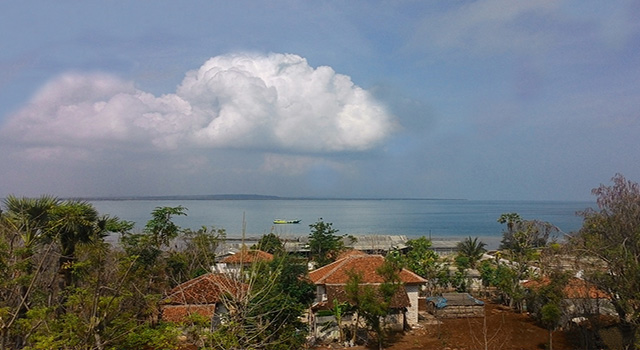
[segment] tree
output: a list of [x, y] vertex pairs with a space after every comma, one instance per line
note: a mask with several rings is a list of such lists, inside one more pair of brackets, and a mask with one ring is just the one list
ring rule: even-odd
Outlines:
[[[609, 293], [621, 320], [635, 332], [635, 346], [640, 348], [640, 186], [636, 183], [626, 180], [622, 174], [616, 174], [612, 179], [613, 185], [609, 186], [601, 185], [591, 191], [597, 198], [598, 210], [588, 209], [581, 213], [584, 219], [582, 228], [570, 236], [570, 243], [578, 256], [588, 256], [593, 263], [587, 272], [586, 278], [599, 288]], [[634, 344], [634, 340], [630, 340], [630, 344]]]
[[303, 313], [307, 310], [312, 298], [310, 292], [314, 287], [304, 278], [306, 271], [304, 264], [290, 260], [284, 255], [270, 263], [260, 262], [252, 264], [246, 274], [238, 275], [238, 284], [247, 288], [237, 288], [233, 286], [223, 297], [222, 303], [229, 312], [221, 316], [221, 322], [210, 335], [205, 334], [207, 348], [218, 349], [258, 349], [273, 350], [296, 349], [302, 348], [304, 344], [306, 326], [301, 320]]
[[476, 265], [486, 251], [485, 247], [486, 245], [484, 242], [478, 241], [478, 237], [472, 239], [471, 237], [467, 237], [457, 245], [458, 255], [468, 258], [468, 263], [470, 268], [476, 268]]
[[174, 250], [168, 248], [172, 240], [185, 231], [172, 221], [175, 215], [185, 215], [186, 208], [179, 206], [177, 207], [157, 207], [152, 211], [150, 220], [146, 224], [143, 232], [122, 231], [120, 237], [120, 247], [123, 251], [119, 264], [128, 271], [129, 280], [133, 281], [130, 290], [134, 295], [130, 300], [128, 306], [137, 317], [153, 324], [156, 318], [154, 311], [162, 299], [163, 293], [181, 282], [202, 271], [200, 266], [213, 259], [218, 231], [212, 230], [189, 232], [183, 237], [186, 241]]
[[541, 312], [541, 321], [549, 331], [549, 349], [553, 350], [553, 338], [552, 336], [553, 332], [557, 327], [560, 319], [562, 315], [562, 311], [557, 303], [547, 303], [542, 307]]
[[34, 349], [63, 348], [88, 348], [103, 349], [109, 344], [115, 344], [115, 339], [131, 332], [136, 325], [134, 314], [123, 312], [127, 291], [123, 279], [110, 278], [108, 271], [117, 271], [110, 244], [104, 242], [102, 238], [109, 232], [120, 231], [132, 227], [129, 223], [107, 216], [100, 216], [89, 203], [77, 201], [59, 201], [46, 195], [37, 199], [10, 197], [4, 201], [7, 211], [0, 216], [0, 334], [0, 349], [10, 348], [17, 349], [26, 347]]
[[59, 272], [61, 276], [60, 282], [60, 289], [63, 290], [68, 287], [74, 285], [75, 281], [73, 277], [73, 265], [76, 261], [75, 251], [78, 244], [87, 243], [103, 239], [108, 218], [100, 218], [98, 212], [92, 205], [87, 202], [83, 201], [70, 200], [62, 203], [51, 210], [52, 222], [50, 233], [51, 237], [58, 241], [61, 248], [61, 255], [59, 261]]
[[408, 240], [407, 244], [410, 248], [406, 255], [406, 264], [408, 269], [424, 278], [430, 278], [436, 269], [438, 255], [430, 248], [432, 244], [431, 241], [424, 237], [421, 237], [417, 239]]
[[494, 282], [501, 294], [500, 294], [502, 302], [517, 309], [521, 309], [521, 303], [525, 296], [524, 291], [520, 284], [520, 274], [518, 269], [504, 263], [500, 263], [495, 271]]
[[309, 235], [309, 247], [312, 260], [320, 267], [328, 264], [334, 261], [340, 251], [344, 249], [344, 245], [342, 240], [342, 236], [334, 235], [339, 231], [332, 228], [332, 223], [326, 223], [321, 219], [315, 223], [310, 225], [311, 232]]
[[157, 207], [152, 211], [150, 220], [146, 223], [144, 231], [140, 233], [122, 232], [120, 239], [120, 243], [129, 256], [135, 257], [137, 268], [147, 268], [155, 265], [157, 260], [162, 253], [162, 249], [168, 247], [170, 242], [182, 232], [181, 228], [172, 221], [173, 216], [186, 215], [186, 208], [180, 206], [175, 207]]
[[522, 301], [524, 297], [524, 292], [520, 284], [520, 280], [531, 278], [534, 273], [532, 262], [539, 260], [542, 249], [547, 245], [549, 239], [555, 232], [559, 232], [558, 228], [547, 222], [536, 220], [524, 220], [516, 213], [510, 213], [506, 214], [502, 214], [498, 221], [507, 224], [507, 229], [503, 233], [503, 238], [501, 242], [501, 256], [507, 260], [502, 262], [497, 271], [498, 283], [498, 287], [506, 298], [510, 306], [515, 307], [520, 311], [522, 308]]
[[73, 274], [78, 278], [74, 286], [66, 289], [62, 307], [34, 309], [39, 312], [31, 312], [25, 321], [34, 324], [43, 324], [29, 336], [30, 349], [61, 349], [68, 348], [101, 350], [115, 348], [120, 348], [119, 343], [129, 334], [137, 331], [138, 326], [136, 310], [130, 307], [136, 281], [130, 279], [129, 269], [120, 270], [118, 255], [113, 252], [110, 244], [105, 241], [94, 244], [77, 246], [75, 253], [76, 259], [73, 265]]
[[504, 213], [499, 217], [497, 221], [507, 225], [507, 229], [503, 233], [503, 238], [501, 241], [500, 249], [517, 250], [521, 248], [528, 248], [530, 247], [534, 249], [544, 247], [547, 243], [550, 237], [559, 232], [558, 228], [550, 223], [538, 220], [523, 220], [518, 213]]
[[54, 197], [45, 195], [38, 198], [17, 197], [10, 195], [2, 201], [7, 211], [3, 217], [7, 225], [19, 235], [22, 241], [22, 246], [25, 250], [24, 252], [25, 256], [31, 254], [33, 247], [43, 239], [49, 226], [52, 209], [59, 205], [59, 201]]
[[178, 238], [180, 249], [169, 251], [167, 259], [167, 270], [171, 284], [179, 284], [191, 279], [210, 272], [215, 263], [215, 253], [218, 246], [226, 237], [225, 229], [208, 228], [204, 226], [197, 230], [185, 229], [182, 234]]
[[339, 340], [338, 338], [339, 343], [343, 343], [345, 339], [345, 331], [342, 326], [342, 320], [343, 316], [351, 310], [351, 305], [347, 302], [340, 302], [335, 298], [332, 303], [333, 307], [330, 311], [334, 317], [336, 321], [335, 323], [338, 329], [339, 335]]
[[480, 263], [479, 268], [478, 268], [481, 276], [483, 287], [496, 286], [497, 282], [496, 277], [496, 272], [497, 268], [494, 262], [487, 260], [485, 260]]
[[[46, 260], [42, 256], [34, 257], [38, 249], [45, 239], [50, 223], [51, 210], [60, 203], [55, 197], [45, 195], [38, 198], [17, 197], [10, 195], [2, 201], [7, 212], [0, 211], [0, 223], [3, 241], [6, 245], [4, 250], [4, 261], [0, 266], [4, 267], [4, 280], [10, 283], [3, 284], [2, 288], [5, 292], [0, 295], [6, 303], [0, 304], [0, 308], [5, 308], [9, 314], [2, 318], [8, 320], [1, 323], [0, 330], [2, 334], [0, 349], [3, 349], [8, 340], [9, 332], [17, 321], [24, 319], [31, 304], [31, 295], [34, 290], [35, 282], [40, 278], [41, 268]], [[21, 347], [23, 340], [22, 335], [16, 335], [15, 347]], [[50, 254], [53, 250], [45, 249], [42, 253]]]
[[308, 269], [306, 259], [286, 254], [275, 255], [275, 257], [269, 264], [270, 271], [277, 273], [276, 284], [277, 293], [287, 295], [299, 304], [309, 306], [315, 298], [316, 287], [308, 278]]
[[263, 235], [260, 240], [256, 244], [251, 247], [251, 249], [256, 249], [264, 251], [275, 255], [284, 252], [284, 245], [281, 239], [275, 234], [272, 231], [271, 233]]
[[433, 292], [437, 285], [448, 284], [448, 272], [447, 267], [439, 263], [439, 257], [437, 253], [430, 248], [432, 244], [430, 240], [423, 236], [416, 239], [408, 240], [407, 245], [411, 248], [404, 257], [406, 268], [415, 273], [428, 280], [428, 288]]
[[522, 220], [521, 216], [517, 213], [513, 212], [514, 213], [503, 213], [496, 221], [502, 224], [507, 224], [507, 232], [514, 232], [515, 230], [515, 225], [519, 224]]
[[172, 219], [175, 216], [187, 216], [186, 211], [187, 209], [181, 206], [175, 207], [156, 207], [152, 212], [152, 217], [145, 226], [145, 233], [150, 234], [153, 244], [158, 247], [164, 246], [168, 246], [171, 240], [175, 238], [179, 235], [181, 230], [180, 227], [175, 224]]
[[535, 318], [539, 322], [549, 331], [549, 348], [553, 349], [553, 332], [559, 325], [563, 314], [561, 305], [566, 296], [564, 290], [569, 280], [569, 275], [565, 272], [560, 270], [556, 270], [545, 276], [532, 280], [533, 284], [527, 289], [527, 309]]
[[378, 348], [382, 349], [386, 336], [387, 327], [385, 321], [391, 310], [392, 299], [399, 289], [402, 283], [399, 276], [402, 266], [394, 259], [385, 259], [384, 263], [375, 272], [383, 278], [383, 282], [375, 288], [373, 285], [366, 284], [362, 285], [362, 274], [354, 271], [350, 273], [345, 289], [347, 297], [357, 314], [352, 335], [352, 342], [355, 343], [358, 329], [359, 317], [362, 317], [370, 328], [376, 333]]
[[49, 204], [45, 205], [40, 199], [18, 198], [10, 196], [4, 201], [7, 211], [0, 210], [0, 349], [19, 349], [23, 347], [29, 335], [39, 325], [32, 325], [26, 322], [29, 312], [40, 309], [47, 297], [50, 282], [55, 275], [54, 265], [57, 257], [55, 245], [46, 239], [45, 234], [48, 224]]

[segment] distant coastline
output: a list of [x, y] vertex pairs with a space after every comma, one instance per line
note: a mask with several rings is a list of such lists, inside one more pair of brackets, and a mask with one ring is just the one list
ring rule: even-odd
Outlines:
[[290, 199], [282, 197], [265, 195], [247, 194], [249, 195], [239, 194], [223, 194], [221, 195], [178, 195], [156, 196], [106, 196], [84, 197], [74, 197], [74, 198], [91, 201], [133, 201], [138, 200], [142, 201], [151, 200], [267, 200]]
[[91, 201], [138, 201], [169, 200], [173, 201], [178, 200], [422, 200], [445, 201], [465, 201], [468, 199], [444, 198], [388, 198], [384, 197], [376, 198], [360, 198], [350, 197], [344, 198], [322, 197], [284, 197], [269, 195], [247, 194], [218, 194], [214, 195], [178, 195], [156, 196], [98, 196], [76, 197], [62, 198], [65, 199], [77, 199]]

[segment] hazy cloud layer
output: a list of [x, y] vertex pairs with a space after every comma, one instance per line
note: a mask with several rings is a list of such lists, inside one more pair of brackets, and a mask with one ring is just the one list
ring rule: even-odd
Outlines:
[[136, 2], [61, 2], [49, 7], [37, 2], [0, 2], [0, 32], [12, 34], [0, 41], [0, 197], [7, 194], [34, 195], [49, 193], [60, 196], [255, 193], [286, 196], [466, 198], [473, 199], [591, 199], [590, 190], [619, 172], [636, 182], [640, 180], [638, 137], [640, 133], [640, 2], [636, 0], [556, 0], [522, 1], [504, 0], [327, 2], [249, 1], [214, 2], [197, 0], [188, 4], [172, 1]]
[[83, 153], [105, 149], [132, 148], [158, 150], [224, 148], [269, 150], [287, 153], [314, 153], [370, 150], [383, 142], [395, 128], [392, 118], [381, 104], [366, 91], [354, 84], [348, 76], [336, 73], [332, 68], [324, 66], [312, 68], [303, 57], [291, 54], [254, 55], [250, 54], [231, 54], [211, 58], [198, 69], [188, 72], [175, 93], [156, 96], [136, 88], [135, 84], [107, 74], [67, 73], [50, 82], [22, 109], [9, 118], [0, 133], [14, 144], [28, 146], [26, 153], [29, 157], [82, 156], [71, 151], [81, 147]]
[[554, 28], [548, 26], [556, 21], [553, 20], [554, 12], [560, 5], [557, 1], [550, 0], [532, 1], [487, 0], [468, 2], [457, 6], [444, 13], [425, 17], [415, 34], [413, 45], [422, 45], [424, 36], [428, 37], [430, 46], [438, 48], [461, 50], [468, 54], [470, 52], [494, 55], [513, 50], [532, 52], [542, 47], [546, 47], [554, 36]]

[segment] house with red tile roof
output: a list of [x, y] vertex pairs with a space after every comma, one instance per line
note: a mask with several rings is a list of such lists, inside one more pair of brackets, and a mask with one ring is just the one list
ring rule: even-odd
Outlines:
[[348, 249], [350, 250], [345, 250], [339, 253], [337, 257], [336, 256], [336, 260], [340, 260], [344, 258], [346, 258], [350, 256], [359, 256], [366, 255], [368, 254], [364, 252], [359, 250], [353, 249]]
[[[561, 324], [567, 324], [577, 319], [584, 318], [584, 316], [599, 315], [618, 316], [615, 308], [611, 302], [611, 295], [582, 279], [575, 277], [571, 277], [565, 284], [563, 290], [564, 297], [562, 303], [563, 314], [561, 320]], [[540, 279], [527, 281], [521, 284], [525, 289], [534, 291], [547, 285], [552, 281], [546, 276]], [[530, 310], [532, 313], [536, 310]]]
[[[309, 277], [316, 287], [316, 300], [312, 310], [330, 309], [334, 300], [341, 302], [348, 302], [345, 288], [353, 271], [362, 276], [361, 284], [366, 285], [378, 286], [385, 282], [383, 277], [378, 274], [376, 270], [382, 266], [385, 258], [381, 255], [349, 254], [343, 258], [310, 272]], [[402, 311], [403, 316], [398, 320], [402, 326], [405, 321], [410, 325], [416, 325], [418, 321], [418, 303], [419, 289], [428, 281], [418, 275], [406, 269], [402, 269], [399, 274], [402, 286], [393, 297], [391, 301], [391, 308]]]
[[217, 264], [217, 269], [224, 273], [234, 274], [238, 273], [243, 268], [258, 262], [268, 262], [272, 261], [274, 257], [273, 254], [259, 250], [250, 249], [243, 249], [232, 255], [228, 256], [221, 260], [219, 264]]
[[247, 265], [255, 262], [266, 261], [270, 261], [274, 258], [273, 254], [268, 253], [260, 250], [256, 250], [252, 249], [250, 250], [244, 249], [240, 251], [223, 259], [221, 262], [229, 264], [243, 264]]
[[208, 273], [178, 285], [168, 292], [168, 296], [161, 302], [161, 318], [166, 321], [171, 322], [182, 322], [188, 319], [188, 317], [195, 314], [212, 319], [215, 315], [219, 315], [228, 312], [224, 305], [224, 298], [231, 296], [235, 296], [242, 295], [248, 292], [248, 286], [226, 275], [215, 273]]
[[[574, 277], [568, 280], [563, 289], [564, 297], [571, 299], [610, 299], [610, 295], [599, 289], [595, 285], [587, 283], [585, 280]], [[547, 285], [552, 281], [547, 277], [543, 277], [542, 279], [536, 280], [529, 280], [521, 284], [527, 289], [537, 289]]]

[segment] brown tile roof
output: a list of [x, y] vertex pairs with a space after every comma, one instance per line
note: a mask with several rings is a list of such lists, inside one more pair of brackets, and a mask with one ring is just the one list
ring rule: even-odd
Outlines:
[[347, 257], [352, 256], [359, 256], [366, 255], [368, 254], [364, 252], [359, 250], [353, 249], [349, 250], [347, 250], [342, 252], [337, 256], [336, 260], [340, 260]]
[[183, 283], [173, 288], [163, 302], [164, 304], [179, 305], [191, 304], [193, 305], [214, 304], [220, 301], [225, 294], [235, 295], [246, 292], [248, 288], [245, 284], [221, 274], [209, 273]]
[[172, 322], [181, 322], [187, 319], [191, 315], [197, 314], [205, 317], [210, 318], [214, 315], [216, 306], [214, 304], [210, 304], [206, 305], [164, 305], [161, 307], [162, 311], [161, 317], [163, 321]]
[[225, 263], [238, 264], [249, 264], [260, 261], [273, 261], [273, 255], [269, 253], [263, 251], [257, 250], [241, 250], [241, 251], [233, 255], [224, 258], [221, 262]]
[[[584, 280], [577, 278], [570, 278], [563, 290], [565, 297], [569, 299], [610, 299], [610, 295]], [[522, 283], [523, 287], [533, 289], [548, 285], [550, 281], [549, 277], [544, 277], [539, 280], [532, 280]]]
[[[314, 284], [346, 284], [349, 279], [349, 273], [352, 271], [362, 274], [362, 283], [369, 284], [375, 284], [384, 283], [383, 279], [376, 271], [384, 262], [384, 258], [380, 255], [352, 255], [334, 262], [310, 272], [309, 277]], [[428, 281], [407, 269], [402, 269], [399, 275], [401, 281], [406, 284], [422, 284]]]

